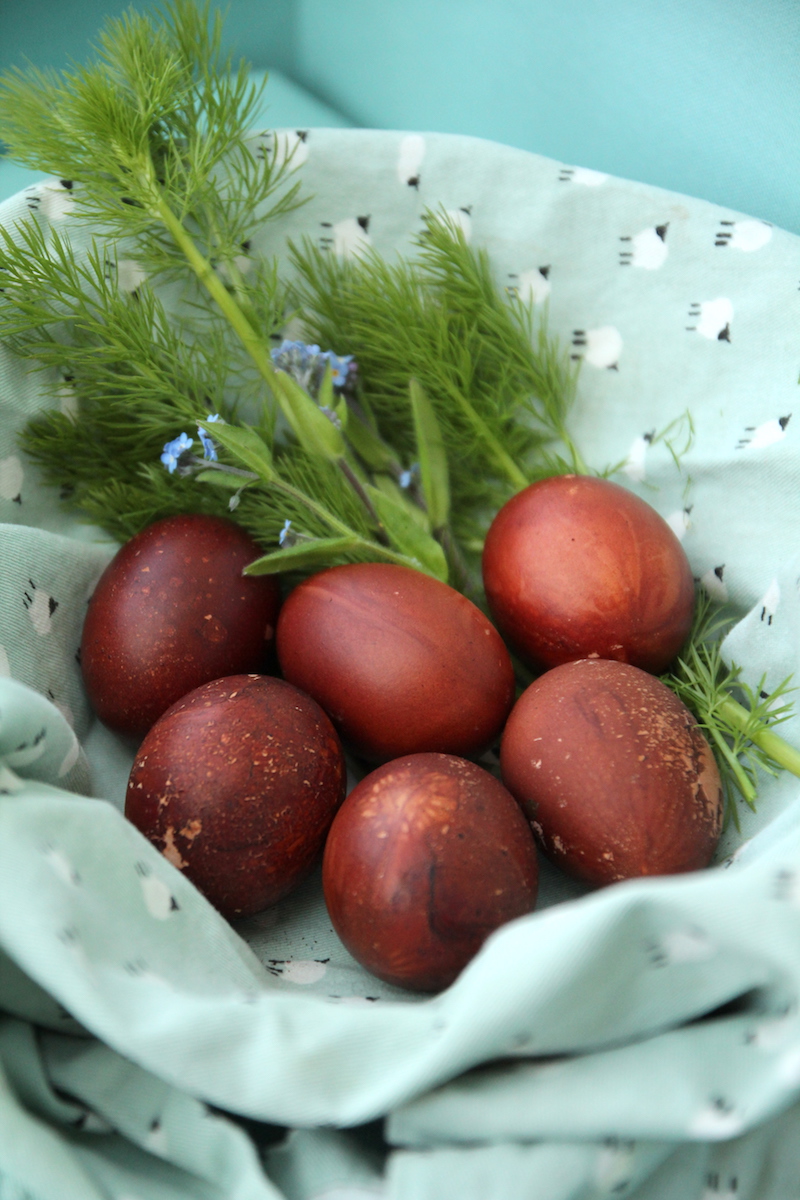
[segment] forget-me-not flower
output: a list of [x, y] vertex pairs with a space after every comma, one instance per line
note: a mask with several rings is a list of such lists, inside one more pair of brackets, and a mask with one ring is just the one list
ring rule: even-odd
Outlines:
[[202, 444], [204, 453], [204, 458], [211, 461], [217, 461], [217, 453], [215, 443], [202, 428], [198, 426], [198, 435]]
[[180, 436], [165, 444], [160, 459], [171, 475], [178, 466], [182, 455], [186, 453], [194, 444], [194, 439], [188, 437], [185, 432], [181, 432]]
[[338, 356], [332, 351], [325, 351], [319, 356], [331, 366], [332, 382], [334, 389], [340, 389], [344, 387], [347, 381], [350, 365], [355, 357], [351, 355]]
[[304, 388], [315, 395], [319, 388], [327, 365], [330, 364], [333, 387], [338, 390], [345, 386], [353, 361], [354, 355], [337, 356], [333, 351], [322, 351], [318, 345], [284, 339], [280, 346], [271, 350], [272, 361], [275, 366], [290, 375]]
[[419, 477], [420, 473], [420, 466], [418, 462], [414, 462], [409, 469], [401, 471], [398, 480], [399, 486], [404, 489], [408, 489]]

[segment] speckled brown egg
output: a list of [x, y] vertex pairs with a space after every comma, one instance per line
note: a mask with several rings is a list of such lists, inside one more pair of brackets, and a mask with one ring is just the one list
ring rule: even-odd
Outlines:
[[471, 757], [486, 749], [499, 735], [514, 698], [514, 675], [509, 653], [494, 627], [470, 600], [447, 585], [416, 570], [391, 564], [365, 563], [333, 567], [306, 580], [289, 595], [278, 621], [277, 650], [283, 676], [313, 696], [326, 709], [346, 743], [370, 761], [384, 761], [406, 754], [433, 751]]
[[195, 514], [167, 518], [148, 527], [122, 547], [99, 580], [86, 613], [81, 646], [81, 668], [90, 703], [102, 721], [117, 732], [142, 735], [171, 704], [204, 682], [227, 675], [263, 670], [273, 644], [281, 596], [279, 586], [273, 577], [243, 577], [243, 568], [262, 554], [258, 546], [241, 527], [221, 518]]
[[331, 722], [315, 702], [289, 684], [270, 676], [240, 675], [208, 682], [176, 703], [153, 726], [140, 747], [128, 783], [124, 815], [229, 918], [256, 913], [284, 897], [305, 877], [320, 855], [329, 826], [345, 793], [346, 771], [340, 742]]
[[323, 857], [323, 884], [326, 903], [336, 931], [353, 956], [374, 975], [399, 987], [435, 992], [451, 983], [496, 928], [533, 910], [537, 894], [538, 866], [534, 841], [523, 814], [509, 792], [489, 772], [457, 756], [429, 753], [403, 757], [377, 768], [355, 787], [334, 819]]
[[501, 742], [501, 769], [504, 782], [524, 809], [546, 854], [570, 874], [596, 885], [630, 878], [684, 872], [708, 866], [721, 830], [723, 801], [719, 775], [712, 751], [691, 713], [659, 679], [631, 665], [590, 658], [561, 666], [544, 674], [523, 693], [511, 713]]

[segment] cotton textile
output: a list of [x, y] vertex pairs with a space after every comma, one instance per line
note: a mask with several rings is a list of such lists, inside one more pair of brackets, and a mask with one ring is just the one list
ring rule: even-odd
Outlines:
[[[450, 989], [434, 998], [401, 993], [361, 971], [332, 933], [316, 875], [277, 908], [231, 927], [120, 814], [135, 746], [97, 724], [83, 694], [76, 657], [87, 599], [115, 546], [71, 515], [15, 446], [16, 432], [37, 410], [72, 401], [63, 381], [31, 372], [0, 346], [0, 900], [0, 1198], [255, 1197], [519, 1200], [631, 1195], [647, 1200], [787, 1200], [800, 1194], [800, 780], [763, 777], [757, 813], [741, 812], [741, 831], [729, 825], [713, 868], [690, 876], [633, 881], [590, 894], [544, 864], [540, 910], [498, 931]], [[767, 692], [800, 666], [800, 413], [795, 416], [800, 358], [800, 239], [757, 219], [487, 142], [457, 136], [314, 129], [288, 133], [310, 202], [255, 239], [253, 252], [284, 254], [284, 238], [308, 236], [338, 254], [408, 251], [426, 208], [445, 208], [477, 247], [487, 248], [499, 284], [549, 308], [550, 329], [582, 366], [571, 430], [592, 467], [622, 463], [618, 478], [653, 504], [681, 537], [695, 574], [711, 594], [735, 604], [741, 616], [726, 645], [750, 684]], [[37, 219], [85, 245], [89, 235], [72, 222], [70, 194], [54, 179], [0, 205], [0, 224]], [[385, 1164], [362, 1126], [383, 1116], [392, 1150]], [[780, 731], [797, 746], [800, 728], [794, 719]]]

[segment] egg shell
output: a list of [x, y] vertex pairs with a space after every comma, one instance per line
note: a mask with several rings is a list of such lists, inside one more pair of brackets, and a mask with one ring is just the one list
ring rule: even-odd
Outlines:
[[196, 514], [167, 518], [148, 527], [122, 547], [101, 576], [88, 607], [82, 634], [81, 666], [88, 697], [100, 720], [116, 731], [140, 736], [176, 701], [200, 684], [223, 676], [264, 669], [274, 638], [281, 597], [279, 585], [273, 577], [244, 577], [241, 570], [261, 554], [260, 548], [240, 526], [221, 518]]
[[685, 552], [671, 528], [651, 506], [620, 485], [595, 477], [568, 475], [544, 479], [519, 492], [498, 512], [486, 536], [483, 557], [483, 578], [490, 610], [501, 632], [524, 660], [539, 670], [593, 655], [625, 662], [657, 674], [665, 670], [685, 643], [691, 628], [694, 604], [693, 577]]
[[404, 757], [377, 768], [354, 788], [334, 819], [323, 857], [323, 891], [334, 928], [352, 955], [373, 974], [398, 987], [435, 992], [451, 983], [497, 927], [534, 909], [537, 894], [538, 866], [534, 838], [517, 804], [500, 782], [477, 765], [455, 756], [429, 753]]
[[277, 652], [284, 677], [313, 696], [326, 709], [346, 743], [369, 761], [386, 761], [404, 754], [435, 751], [467, 756], [481, 753], [498, 737], [514, 699], [514, 675], [509, 653], [494, 626], [469, 599], [445, 584], [413, 569], [391, 564], [367, 563], [334, 567], [305, 580], [287, 598], [278, 621]]
[[284, 897], [308, 874], [321, 852], [330, 823], [345, 794], [346, 772], [341, 744], [331, 722], [315, 702], [284, 681], [269, 676], [241, 675], [205, 683], [171, 707], [148, 732], [136, 757], [127, 788], [125, 815], [174, 865], [183, 871], [225, 917], [256, 913]]
[[721, 830], [723, 800], [719, 776], [712, 751], [691, 713], [668, 687], [647, 672], [620, 662], [591, 659], [563, 665], [544, 674], [521, 695], [508, 720], [501, 744], [502, 780], [523, 807], [547, 856], [570, 874], [596, 885], [629, 878], [685, 872], [709, 865]]

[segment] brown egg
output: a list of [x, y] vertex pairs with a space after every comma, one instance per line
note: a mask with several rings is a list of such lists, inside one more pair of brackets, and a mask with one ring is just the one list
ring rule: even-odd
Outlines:
[[174, 865], [183, 871], [221, 913], [229, 918], [260, 911], [282, 898], [305, 877], [319, 856], [334, 813], [344, 797], [346, 774], [342, 748], [330, 721], [315, 702], [285, 682], [269, 676], [241, 675], [208, 682], [176, 703], [153, 726], [140, 747], [128, 784], [124, 814]]
[[693, 617], [694, 587], [688, 560], [675, 534], [655, 510], [628, 490], [606, 480], [585, 476], [558, 476], [535, 483], [513, 497], [497, 514], [486, 537], [483, 558], [483, 578], [490, 610], [501, 632], [527, 662], [540, 669], [594, 655], [629, 663], [657, 674], [670, 664], [688, 637]]
[[344, 945], [363, 966], [386, 982], [409, 989], [437, 991], [451, 983], [495, 928], [534, 909], [537, 891], [538, 869], [534, 840], [519, 807], [500, 782], [477, 765], [453, 756], [431, 753], [406, 756], [377, 768], [357, 785], [336, 815], [323, 857], [323, 888], [331, 920]]
[[590, 659], [563, 665], [544, 674], [521, 695], [508, 720], [501, 744], [501, 778], [525, 811], [546, 854], [570, 874], [597, 885], [629, 878], [691, 871], [709, 865], [721, 828], [723, 802], [720, 780], [713, 754], [694, 718], [672, 691], [649, 673], [619, 662]]
[[242, 528], [227, 520], [203, 515], [185, 515], [166, 519], [149, 526], [120, 549], [98, 582], [85, 618], [81, 648], [81, 668], [89, 700], [102, 721], [117, 732], [142, 735], [176, 700], [206, 681], [232, 674], [265, 669], [265, 655], [272, 649], [280, 601], [279, 585], [273, 577], [244, 577], [241, 570], [262, 552]]
[[330, 716], [344, 740], [363, 756], [377, 762], [410, 753], [437, 751], [461, 755], [479, 754], [498, 737], [514, 699], [514, 676], [510, 657], [497, 631], [474, 604], [452, 588], [420, 572], [391, 564], [366, 563], [335, 567], [311, 577], [294, 590], [285, 603], [278, 622], [277, 655], [285, 678], [315, 697]]

